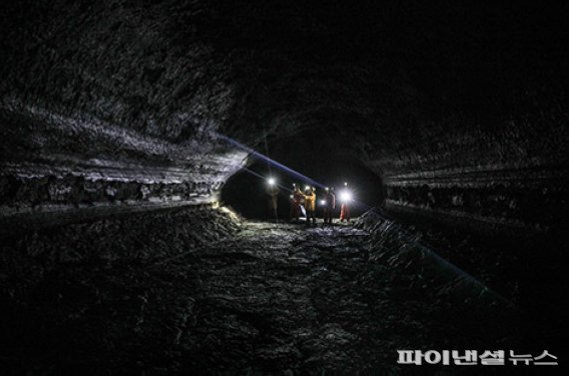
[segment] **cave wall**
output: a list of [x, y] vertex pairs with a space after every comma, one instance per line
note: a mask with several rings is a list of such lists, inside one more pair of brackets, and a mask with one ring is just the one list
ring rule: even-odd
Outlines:
[[538, 5], [491, 5], [462, 7], [450, 2], [412, 3], [363, 1], [353, 4], [294, 1], [194, 1], [168, 0], [157, 2], [110, 0], [82, 4], [59, 1], [24, 1], [3, 5], [1, 28], [0, 130], [2, 215], [63, 206], [137, 204], [141, 202], [212, 202], [226, 179], [248, 163], [246, 153], [217, 140], [216, 134], [226, 135], [261, 150], [265, 134], [271, 144], [311, 129], [321, 131], [322, 139], [340, 140], [338, 150], [357, 158], [382, 179], [387, 189], [386, 207], [393, 211], [411, 211], [436, 216], [538, 229], [556, 224], [566, 209], [568, 118], [568, 55], [563, 43], [569, 39], [564, 23], [566, 11]]
[[[223, 56], [217, 56], [210, 46], [199, 39], [193, 40], [192, 20], [203, 11], [204, 5], [173, 3], [155, 7], [128, 1], [107, 1], [98, 3], [24, 2], [9, 4], [3, 13], [2, 48], [4, 52], [1, 67], [3, 80], [0, 86], [1, 161], [0, 194], [3, 215], [99, 205], [112, 206], [143, 203], [168, 204], [173, 201], [200, 204], [213, 201], [223, 182], [245, 163], [246, 153], [219, 146], [214, 140], [216, 131], [233, 102], [233, 92]], [[188, 28], [180, 28], [179, 22], [188, 22]], [[184, 35], [174, 35], [177, 29]]]

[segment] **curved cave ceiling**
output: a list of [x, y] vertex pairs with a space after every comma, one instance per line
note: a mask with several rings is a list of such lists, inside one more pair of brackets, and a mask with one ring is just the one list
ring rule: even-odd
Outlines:
[[521, 191], [562, 195], [567, 163], [567, 113], [568, 53], [564, 47], [569, 38], [562, 13], [538, 4], [532, 7], [480, 4], [465, 8], [449, 1], [413, 3], [395, 1], [325, 2], [299, 1], [137, 1], [108, 0], [90, 3], [62, 1], [22, 1], [4, 6], [1, 25], [2, 44], [0, 101], [3, 213], [19, 212], [46, 202], [61, 204], [172, 197], [209, 200], [231, 175], [250, 162], [246, 152], [217, 139], [218, 133], [260, 150], [266, 136], [272, 149], [296, 134], [313, 134], [338, 146], [332, 152], [352, 155], [383, 180], [392, 204], [464, 212], [502, 200], [496, 209], [476, 212], [484, 216], [506, 216], [522, 222], [536, 216], [516, 196]]

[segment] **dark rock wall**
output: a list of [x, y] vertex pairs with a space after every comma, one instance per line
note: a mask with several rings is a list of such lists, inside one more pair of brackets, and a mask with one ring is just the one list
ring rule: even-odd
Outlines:
[[[196, 201], [189, 198], [201, 196], [200, 202], [214, 199], [213, 194], [229, 176], [244, 164], [246, 153], [215, 146], [213, 138], [233, 102], [233, 91], [224, 57], [217, 55], [207, 42], [193, 37], [192, 22], [181, 28], [179, 17], [199, 15], [203, 10], [201, 5], [170, 4], [146, 8], [142, 3], [114, 1], [79, 5], [57, 0], [53, 2], [23, 2], [9, 5], [3, 16], [3, 47], [0, 113], [4, 212], [23, 211], [34, 205], [73, 204], [158, 198], [163, 201], [180, 200]], [[175, 35], [175, 29], [187, 35]]]
[[386, 207], [391, 210], [408, 214], [418, 214], [434, 216], [446, 222], [477, 227], [486, 230], [500, 230], [501, 225], [505, 225], [515, 232], [530, 230], [542, 233], [561, 226], [567, 212], [567, 183], [565, 167], [546, 165], [532, 168], [505, 168], [501, 166], [482, 166], [475, 168], [463, 168], [439, 170], [407, 174], [388, 178]]
[[[259, 147], [266, 133], [271, 144], [307, 130], [321, 130], [322, 139], [340, 139], [338, 152], [354, 155], [380, 176], [388, 188], [387, 207], [489, 222], [542, 228], [555, 223], [565, 209], [568, 129], [568, 54], [564, 46], [569, 36], [564, 24], [567, 9], [554, 9], [541, 4], [508, 6], [498, 4], [463, 6], [450, 2], [411, 3], [364, 1], [353, 3], [298, 1], [184, 1], [140, 2], [109, 0], [89, 4], [60, 1], [24, 1], [8, 5], [3, 13], [0, 118], [3, 191], [17, 192], [20, 202], [39, 202], [43, 196], [79, 202], [86, 196], [81, 178], [97, 186], [93, 201], [109, 200], [109, 190], [135, 201], [147, 196], [141, 190], [162, 191], [162, 185], [180, 184], [160, 195], [163, 200], [204, 191], [206, 199], [245, 163], [245, 154], [215, 140], [216, 132]], [[33, 179], [54, 180], [58, 182], [43, 184]]]

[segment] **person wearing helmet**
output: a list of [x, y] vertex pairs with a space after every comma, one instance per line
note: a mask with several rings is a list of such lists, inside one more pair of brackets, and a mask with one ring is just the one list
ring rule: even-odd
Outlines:
[[326, 192], [324, 196], [324, 211], [323, 209], [324, 223], [327, 224], [332, 224], [333, 218], [333, 213], [335, 209], [336, 205], [336, 198], [334, 192], [334, 187], [328, 188], [327, 186], [326, 191]]
[[311, 220], [313, 224], [316, 224], [315, 211], [316, 213], [316, 196], [314, 187], [308, 187], [305, 191], [304, 197], [306, 213], [306, 224], [309, 225]]
[[280, 190], [274, 178], [270, 178], [267, 183], [266, 189], [265, 191], [267, 199], [267, 219], [277, 219], [278, 205], [278, 197]]
[[294, 220], [299, 221], [301, 210], [301, 206], [304, 199], [304, 196], [301, 191], [299, 187], [295, 184], [293, 184], [293, 193], [291, 196], [291, 204], [290, 217], [292, 222]]
[[351, 200], [352, 199], [351, 194], [348, 189], [348, 184], [346, 181], [344, 184], [344, 189], [340, 194], [341, 205], [340, 220], [342, 223], [345, 219], [349, 224], [351, 218], [350, 215], [350, 209], [349, 204]]

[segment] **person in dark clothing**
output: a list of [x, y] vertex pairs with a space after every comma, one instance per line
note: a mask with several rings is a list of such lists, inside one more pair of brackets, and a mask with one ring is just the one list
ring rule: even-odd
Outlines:
[[274, 180], [270, 179], [268, 183], [266, 188], [267, 204], [267, 219], [277, 219], [278, 201], [278, 195], [280, 191]]
[[334, 211], [336, 206], [335, 200], [336, 200], [334, 192], [334, 187], [330, 188], [326, 188], [326, 192], [324, 196], [324, 223], [327, 224], [332, 224], [332, 220]]

